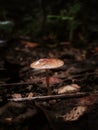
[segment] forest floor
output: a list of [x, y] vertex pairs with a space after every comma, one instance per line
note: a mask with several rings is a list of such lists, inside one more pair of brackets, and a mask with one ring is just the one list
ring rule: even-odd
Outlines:
[[[33, 130], [61, 130], [65, 129], [74, 130], [97, 130], [98, 114], [98, 108], [97, 110], [98, 102], [98, 45], [97, 41], [92, 43], [85, 43], [85, 44], [65, 42], [55, 43], [40, 43], [30, 41], [21, 39], [23, 40], [15, 40], [8, 42], [3, 46], [0, 47], [0, 80], [0, 130]], [[47, 95], [46, 78], [46, 74], [45, 70], [40, 70], [32, 69], [30, 66], [31, 63], [42, 58], [55, 58], [60, 59], [64, 61], [64, 65], [59, 68], [49, 70], [49, 80], [52, 93], [51, 95]]]

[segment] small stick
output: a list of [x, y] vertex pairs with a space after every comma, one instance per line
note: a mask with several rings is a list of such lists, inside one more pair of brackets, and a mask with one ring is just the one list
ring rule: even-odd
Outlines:
[[[17, 83], [12, 83], [4, 84], [0, 84], [0, 87], [2, 87], [13, 86], [26, 85], [30, 85], [35, 83], [33, 82], [21, 82]], [[0, 89], [1, 89], [2, 88], [0, 88]]]
[[42, 101], [49, 100], [58, 99], [62, 99], [75, 98], [79, 98], [85, 96], [87, 96], [91, 94], [90, 92], [79, 92], [77, 93], [66, 94], [58, 95], [54, 95], [42, 96], [32, 97], [20, 98], [16, 98], [8, 99], [8, 101], [17, 101], [15, 102], [27, 101], [32, 100], [33, 101], [37, 100], [35, 101]]

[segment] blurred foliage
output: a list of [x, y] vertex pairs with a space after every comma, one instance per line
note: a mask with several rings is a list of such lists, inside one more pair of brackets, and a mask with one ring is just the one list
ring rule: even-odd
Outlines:
[[12, 37], [12, 35], [17, 35], [28, 36], [34, 38], [42, 37], [46, 35], [47, 36], [51, 34], [52, 34], [58, 39], [71, 40], [69, 41], [75, 40], [79, 40], [84, 42], [88, 40], [93, 40], [97, 38], [98, 28], [98, 16], [97, 18], [98, 8], [97, 9], [98, 2], [95, 0], [86, 1], [78, 0], [55, 0], [51, 1], [45, 0], [26, 0], [22, 1], [18, 0], [0, 0], [0, 22], [4, 22], [9, 21], [14, 24], [4, 25], [5, 24], [0, 24], [0, 29], [1, 37], [4, 33], [4, 36], [9, 33]]
[[3, 31], [6, 32], [10, 33], [12, 31], [14, 24], [12, 21], [0, 21], [0, 31], [3, 32]]
[[65, 21], [66, 31], [70, 32], [69, 33], [69, 41], [72, 41], [73, 37], [74, 30], [78, 28], [77, 27], [81, 24], [79, 20], [76, 19], [76, 17], [80, 10], [81, 5], [78, 3], [76, 3], [73, 5], [68, 6], [68, 9], [64, 9], [60, 11], [60, 15], [48, 15], [48, 19], [49, 19], [54, 22], [56, 20], [58, 20], [63, 21], [61, 20]]

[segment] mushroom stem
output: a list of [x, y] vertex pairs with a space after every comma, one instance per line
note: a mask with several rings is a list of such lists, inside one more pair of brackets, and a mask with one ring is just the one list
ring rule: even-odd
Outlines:
[[49, 78], [49, 72], [48, 74], [49, 70], [50, 69], [46, 69], [46, 83], [47, 85], [48, 95], [51, 95], [52, 92], [50, 87]]

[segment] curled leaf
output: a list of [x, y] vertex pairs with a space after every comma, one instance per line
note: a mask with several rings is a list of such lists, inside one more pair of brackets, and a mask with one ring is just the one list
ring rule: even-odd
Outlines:
[[84, 114], [86, 112], [87, 108], [86, 106], [78, 106], [76, 107], [75, 107], [69, 112], [65, 115], [64, 115], [63, 119], [65, 120], [63, 121], [73, 121], [78, 120], [78, 118]]
[[78, 92], [80, 90], [80, 86], [79, 86], [76, 84], [70, 84], [72, 85], [67, 85], [62, 87], [58, 89], [58, 94], [69, 93], [74, 92]]

